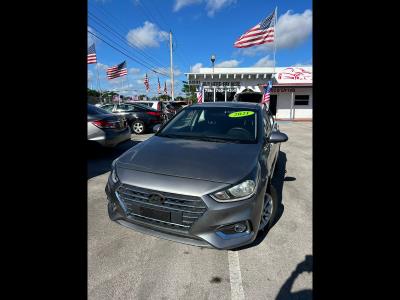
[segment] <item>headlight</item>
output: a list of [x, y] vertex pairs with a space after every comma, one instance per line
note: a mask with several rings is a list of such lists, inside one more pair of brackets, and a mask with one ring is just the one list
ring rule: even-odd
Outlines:
[[117, 183], [119, 180], [119, 179], [116, 173], [116, 169], [115, 165], [116, 161], [114, 160], [111, 167], [112, 168], [111, 173], [111, 179], [113, 183]]
[[260, 180], [261, 172], [261, 167], [258, 165], [256, 173], [253, 175], [253, 179], [247, 179], [240, 183], [228, 189], [221, 191], [216, 192], [209, 195], [218, 202], [229, 202], [247, 199], [254, 195], [256, 193], [258, 185]]
[[217, 192], [211, 195], [215, 200], [223, 202], [224, 201], [234, 201], [246, 199], [252, 196], [255, 192], [257, 187], [257, 183], [255, 181], [251, 180], [246, 180], [241, 183], [237, 185], [226, 190]]
[[118, 177], [114, 168], [111, 173], [111, 179], [113, 183], [117, 183], [118, 181]]

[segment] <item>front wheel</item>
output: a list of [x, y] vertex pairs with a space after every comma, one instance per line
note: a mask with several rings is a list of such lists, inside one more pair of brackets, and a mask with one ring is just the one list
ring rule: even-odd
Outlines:
[[278, 206], [278, 203], [277, 194], [275, 189], [271, 184], [265, 193], [262, 213], [261, 217], [259, 230], [261, 231], [270, 229], [274, 223]]
[[143, 122], [139, 120], [133, 122], [131, 128], [133, 133], [137, 134], [141, 134], [144, 133], [145, 129], [145, 127], [144, 122]]

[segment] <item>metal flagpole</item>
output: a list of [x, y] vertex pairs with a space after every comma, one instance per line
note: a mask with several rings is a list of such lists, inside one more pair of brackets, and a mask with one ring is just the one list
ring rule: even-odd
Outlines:
[[[98, 63], [96, 62], [97, 78], [97, 84], [100, 95], [100, 102], [102, 102], [101, 97], [101, 92], [100, 83], [99, 76]], [[97, 57], [96, 60], [97, 62]]]
[[275, 58], [276, 50], [276, 32], [277, 26], [276, 28], [277, 20], [277, 5], [275, 10], [274, 27], [274, 44], [273, 57], [274, 61], [273, 76], [275, 76], [275, 72], [276, 62]]

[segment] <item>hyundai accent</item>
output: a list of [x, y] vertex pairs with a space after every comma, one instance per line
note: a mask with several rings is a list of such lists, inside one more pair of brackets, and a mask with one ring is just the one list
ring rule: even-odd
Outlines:
[[160, 127], [154, 136], [134, 146], [114, 161], [106, 187], [109, 217], [115, 222], [140, 232], [183, 243], [205, 247], [213, 247], [219, 249], [230, 249], [252, 243], [260, 230], [268, 229], [273, 224], [278, 205], [276, 197], [271, 197], [270, 186], [281, 143], [286, 141], [288, 137], [272, 126], [270, 111], [257, 103], [228, 102], [196, 104], [185, 108], [168, 122]]

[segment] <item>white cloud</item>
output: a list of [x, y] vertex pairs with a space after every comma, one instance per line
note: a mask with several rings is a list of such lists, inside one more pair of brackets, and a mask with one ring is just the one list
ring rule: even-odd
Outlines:
[[106, 71], [109, 66], [105, 64], [99, 63], [98, 62], [95, 66], [96, 71], [98, 68], [99, 72], [104, 71]]
[[88, 71], [88, 81], [92, 80], [93, 76], [93, 72], [89, 70]]
[[215, 65], [215, 67], [228, 68], [233, 67], [237, 67], [239, 65], [239, 61], [235, 60], [225, 60], [227, 61], [222, 61], [222, 62]]
[[[94, 43], [96, 44], [100, 41], [93, 35], [94, 34], [95, 34], [97, 35], [95, 30], [89, 26], [88, 25], [87, 31], [88, 29], [87, 35], [88, 47], [89, 47]], [[93, 33], [93, 34], [92, 34], [89, 32], [92, 32]]]
[[198, 62], [200, 63], [197, 63], [193, 66], [191, 68], [191, 72], [194, 73], [198, 73], [200, 72], [200, 68], [204, 67], [203, 66], [202, 63]]
[[271, 57], [268, 55], [264, 57], [257, 61], [253, 66], [254, 67], [272, 67], [274, 63], [273, 60], [268, 59]]
[[159, 43], [168, 39], [168, 32], [163, 31], [159, 29], [156, 25], [148, 21], [145, 21], [143, 27], [138, 27], [129, 31], [126, 37], [128, 41], [137, 47], [141, 48], [152, 47], [159, 47]]
[[[276, 45], [277, 49], [293, 48], [299, 45], [305, 41], [309, 36], [312, 32], [312, 11], [308, 9], [301, 14], [294, 14], [289, 9], [285, 14], [280, 16], [277, 23], [276, 28]], [[273, 51], [274, 43], [270, 43], [257, 46], [238, 50], [240, 53], [247, 56], [254, 56], [260, 53], [270, 52]]]
[[312, 11], [308, 9], [301, 14], [292, 14], [290, 10], [280, 17], [277, 24], [277, 48], [292, 48], [300, 44], [305, 41], [312, 31]]
[[236, 3], [236, 0], [207, 0], [206, 11], [207, 9], [207, 14], [209, 17], [213, 17], [217, 11], [223, 9], [221, 8], [226, 7], [232, 4]]
[[180, 10], [182, 8], [186, 6], [192, 5], [194, 4], [198, 4], [202, 2], [202, 0], [175, 0], [175, 5], [174, 3], [173, 11], [176, 12]]
[[136, 74], [140, 73], [140, 69], [138, 68], [130, 68], [129, 70], [129, 74]]
[[[206, 4], [205, 8], [209, 17], [213, 17], [217, 11], [221, 10], [221, 9], [237, 2], [237, 0], [205, 0]], [[173, 11], [176, 12], [178, 11], [184, 7], [192, 5], [199, 4], [203, 2], [203, 0], [175, 0], [175, 5], [174, 3]]]

